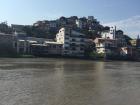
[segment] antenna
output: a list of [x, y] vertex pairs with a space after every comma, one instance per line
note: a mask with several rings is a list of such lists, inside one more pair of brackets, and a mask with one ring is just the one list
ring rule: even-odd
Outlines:
[[114, 31], [113, 36], [115, 37], [113, 37], [115, 40], [116, 36], [116, 26], [114, 26]]

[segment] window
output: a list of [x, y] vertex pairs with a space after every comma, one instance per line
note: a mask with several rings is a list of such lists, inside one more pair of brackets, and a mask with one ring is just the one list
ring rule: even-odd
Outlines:
[[77, 44], [73, 43], [69, 46], [77, 46], [75, 45]]
[[79, 40], [82, 42], [84, 42], [84, 39]]
[[68, 40], [70, 39], [66, 37], [65, 39]]
[[17, 47], [17, 43], [15, 41], [14, 46], [15, 47]]
[[19, 48], [19, 52], [22, 53], [24, 53], [24, 48]]
[[64, 51], [65, 54], [69, 53], [67, 52], [69, 51]]
[[69, 50], [69, 48], [67, 47], [65, 47], [65, 50]]
[[85, 50], [83, 49], [85, 48], [80, 48], [81, 51]]
[[81, 47], [82, 45], [82, 47], [86, 45], [82, 44], [80, 44]]
[[62, 48], [61, 44], [60, 46], [59, 44], [59, 48]]
[[71, 40], [75, 42], [77, 40], [73, 39]]
[[65, 42], [65, 44], [70, 44], [67, 42]]
[[53, 44], [53, 48], [56, 48], [55, 44], [54, 46]]
[[76, 48], [74, 47], [72, 47], [72, 50], [76, 50]]

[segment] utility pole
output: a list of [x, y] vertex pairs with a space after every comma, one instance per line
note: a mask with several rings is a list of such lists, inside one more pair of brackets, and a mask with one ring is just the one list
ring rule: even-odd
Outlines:
[[116, 39], [116, 26], [114, 26], [113, 33], [113, 39]]
[[105, 33], [105, 46], [104, 44], [105, 51], [104, 60], [108, 59], [107, 58], [107, 54], [105, 53], [107, 53], [106, 49], [106, 45], [107, 37]]

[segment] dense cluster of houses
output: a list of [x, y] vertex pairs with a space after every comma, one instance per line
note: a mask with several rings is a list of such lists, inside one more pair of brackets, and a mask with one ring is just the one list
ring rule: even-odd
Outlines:
[[64, 17], [60, 17], [59, 19], [50, 21], [46, 20], [42, 21], [38, 21], [32, 25], [35, 27], [38, 27], [44, 30], [54, 30], [59, 29], [63, 27], [69, 27], [75, 29], [79, 28], [80, 29], [94, 30], [95, 29], [98, 27], [102, 27], [98, 21], [96, 21], [98, 20], [93, 17], [95, 16], [88, 16], [87, 18], [85, 17], [78, 18], [77, 16], [72, 16], [68, 18]]
[[[22, 25], [12, 25], [12, 27], [16, 30], [13, 34], [8, 34], [0, 33], [0, 53], [6, 54], [5, 53], [24, 55], [45, 56], [58, 56], [79, 57], [85, 57], [86, 51], [89, 51], [87, 48], [90, 48], [90, 54], [93, 53], [93, 57], [95, 53], [101, 55], [99, 54], [103, 54], [106, 58], [107, 56], [116, 57], [124, 57], [139, 58], [140, 40], [139, 35], [138, 38], [134, 40], [129, 40], [130, 44], [129, 45], [127, 40], [126, 42], [126, 38], [124, 35], [123, 31], [115, 29], [117, 28], [115, 27], [110, 27], [110, 29], [101, 32], [101, 37], [97, 37], [93, 39], [87, 37], [87, 35], [82, 33], [83, 32], [79, 31], [75, 28], [73, 27], [78, 27], [79, 29], [86, 28], [87, 28], [87, 25], [89, 31], [94, 29], [97, 24], [99, 25], [99, 23], [95, 20], [93, 16], [88, 16], [88, 21], [83, 18], [80, 18], [72, 17], [66, 21], [65, 22], [65, 18], [61, 18], [59, 22], [59, 26], [60, 28], [57, 33], [55, 39], [38, 38], [34, 37], [29, 37], [26, 33], [22, 32]], [[34, 26], [39, 27], [46, 28], [47, 30], [58, 27], [58, 25], [57, 21], [39, 21], [35, 23], [34, 22]], [[93, 47], [89, 47], [87, 46], [92, 45]], [[69, 26], [67, 25], [65, 24], [69, 24]], [[91, 57], [92, 59], [92, 56], [88, 56]]]
[[[66, 28], [61, 28], [57, 34], [56, 35], [56, 39], [54, 40], [48, 40], [43, 38], [27, 37], [25, 33], [19, 33], [15, 32], [14, 34], [6, 34], [0, 33], [0, 51], [6, 50], [8, 53], [14, 52], [18, 54], [32, 54], [38, 56], [43, 56], [52, 55], [57, 56], [55, 55], [64, 56], [68, 56], [83, 57], [85, 54], [85, 49], [89, 42], [95, 43], [94, 44], [93, 52], [95, 52], [98, 54], [118, 54], [124, 56], [128, 55], [128, 54], [133, 56], [136, 55], [136, 48], [140, 48], [140, 39], [134, 40], [130, 40], [132, 41], [134, 46], [127, 45], [127, 41], [126, 43], [124, 36], [123, 38], [123, 32], [119, 31], [116, 31], [116, 28], [110, 28], [110, 31], [108, 32], [103, 32], [101, 38], [97, 38], [93, 40], [91, 39], [86, 38], [86, 35], [76, 31], [70, 28], [64, 27]], [[135, 41], [135, 46], [134, 44]]]

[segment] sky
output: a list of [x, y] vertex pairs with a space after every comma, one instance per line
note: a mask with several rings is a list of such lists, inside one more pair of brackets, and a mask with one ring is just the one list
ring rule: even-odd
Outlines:
[[[61, 16], [67, 16], [65, 17], [72, 16], [77, 16], [81, 17], [90, 15], [93, 16], [99, 20], [102, 24], [107, 25], [117, 25], [118, 29], [122, 29], [125, 30], [125, 33], [130, 35], [134, 37], [135, 35], [133, 34], [140, 34], [140, 8], [139, 3], [140, 5], [140, 0], [0, 0], [0, 22], [5, 21], [7, 21], [9, 25], [10, 24], [19, 24], [30, 25], [39, 20], [47, 20], [45, 19], [51, 20], [59, 18]], [[134, 24], [129, 24], [129, 23], [133, 23]], [[136, 27], [135, 25], [136, 22]]]

